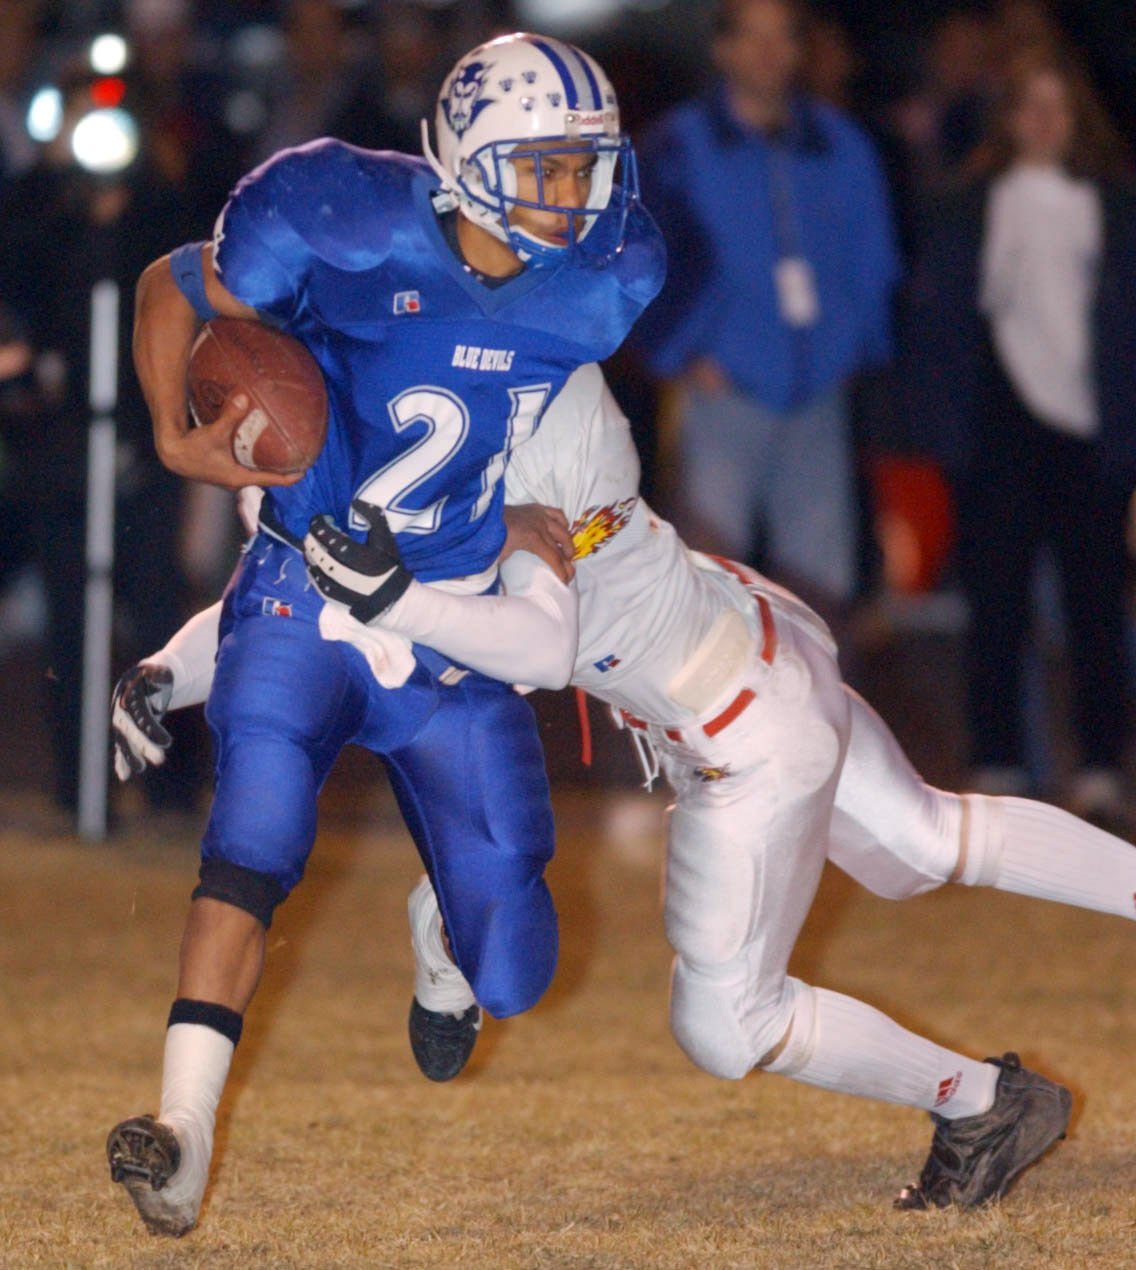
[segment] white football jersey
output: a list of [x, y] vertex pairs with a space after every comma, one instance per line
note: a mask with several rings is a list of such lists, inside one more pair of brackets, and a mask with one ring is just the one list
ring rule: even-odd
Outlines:
[[610, 392], [597, 365], [577, 369], [548, 410], [536, 434], [513, 452], [505, 477], [508, 503], [539, 503], [560, 508], [569, 520], [574, 540], [579, 598], [579, 643], [572, 683], [650, 723], [682, 723], [694, 713], [674, 702], [667, 687], [702, 642], [721, 613], [729, 607], [740, 611], [754, 634], [759, 621], [752, 596], [739, 581], [685, 547], [670, 524], [656, 515], [638, 494], [640, 467], [628, 424]]

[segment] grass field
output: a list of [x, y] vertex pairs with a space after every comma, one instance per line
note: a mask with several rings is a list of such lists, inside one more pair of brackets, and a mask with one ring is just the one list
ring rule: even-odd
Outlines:
[[102, 1147], [107, 1130], [122, 1116], [156, 1109], [164, 1019], [173, 991], [178, 937], [197, 862], [193, 830], [134, 820], [104, 846], [9, 825], [0, 832], [0, 1262], [3, 1266], [180, 1267], [835, 1267], [1136, 1266], [1136, 1029], [1132, 971], [1136, 929], [1121, 920], [958, 887], [895, 906], [860, 893], [836, 872], [828, 874], [793, 967], [800, 976], [864, 997], [921, 1030], [978, 1057], [1016, 1047], [1026, 1062], [1071, 1085], [1077, 1100], [1072, 1134], [995, 1209], [978, 1213], [897, 1214], [890, 1197], [917, 1173], [931, 1138], [925, 1114], [813, 1090], [767, 1075], [723, 1084], [692, 1069], [665, 1026], [669, 956], [660, 928], [660, 874], [665, 796], [565, 789], [556, 796], [561, 845], [551, 877], [562, 915], [562, 963], [552, 991], [528, 1017], [486, 1025], [471, 1067], [452, 1085], [432, 1086], [415, 1069], [404, 1034], [412, 978], [404, 899], [419, 870], [383, 785], [365, 791], [361, 818], [328, 811], [306, 881], [276, 917], [263, 987], [250, 1012], [222, 1109], [211, 1185], [199, 1228], [180, 1242], [145, 1235], [125, 1195], [109, 1184]]

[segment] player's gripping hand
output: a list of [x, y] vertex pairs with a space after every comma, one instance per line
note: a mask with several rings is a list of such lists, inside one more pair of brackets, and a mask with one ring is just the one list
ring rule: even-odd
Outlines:
[[227, 399], [214, 422], [205, 426], [183, 426], [163, 435], [158, 444], [159, 457], [165, 467], [181, 476], [230, 489], [237, 489], [252, 484], [263, 486], [286, 486], [296, 484], [304, 476], [302, 472], [282, 474], [252, 469], [238, 462], [233, 453], [233, 436], [249, 412], [252, 403], [247, 393], [236, 393]]
[[409, 586], [412, 576], [402, 563], [397, 546], [381, 508], [355, 499], [351, 509], [369, 525], [367, 541], [360, 543], [338, 528], [327, 514], [312, 518], [303, 546], [308, 572], [315, 586], [325, 598], [346, 606], [352, 617], [365, 624], [372, 622], [395, 603]]
[[141, 773], [149, 766], [157, 766], [163, 763], [172, 739], [162, 722], [172, 696], [173, 676], [168, 667], [140, 663], [131, 667], [121, 676], [113, 692], [111, 721], [115, 750], [114, 761], [116, 773], [121, 782]]
[[559, 579], [566, 585], [575, 575], [574, 554], [575, 550], [570, 527], [564, 514], [560, 509], [538, 504], [518, 504], [504, 507], [504, 515], [507, 531], [506, 541], [501, 554], [502, 560], [517, 550], [527, 551], [543, 560]]

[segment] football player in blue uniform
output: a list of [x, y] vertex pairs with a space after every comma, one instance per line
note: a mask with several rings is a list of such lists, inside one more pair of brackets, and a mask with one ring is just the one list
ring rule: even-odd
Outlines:
[[[209, 244], [191, 244], [152, 264], [139, 282], [134, 355], [162, 460], [184, 476], [233, 487], [256, 482], [267, 487], [257, 533], [226, 599], [215, 680], [206, 711], [216, 750], [215, 793], [181, 949], [177, 995], [168, 1019], [160, 1112], [120, 1123], [107, 1139], [112, 1178], [125, 1185], [150, 1231], [180, 1236], [195, 1224], [209, 1168], [215, 1110], [261, 969], [272, 912], [300, 879], [315, 838], [317, 793], [342, 747], [353, 742], [380, 754], [437, 895], [454, 957], [485, 1008], [503, 1017], [532, 1007], [552, 979], [557, 949], [556, 916], [543, 874], [554, 845], [547, 781], [531, 708], [512, 689], [416, 646], [414, 657], [377, 666], [335, 630], [334, 613], [305, 571], [303, 539], [334, 542], [337, 555], [320, 585], [365, 623], [398, 595], [413, 575], [469, 593], [491, 590], [504, 537], [501, 478], [511, 450], [538, 427], [542, 413], [577, 365], [611, 355], [663, 281], [661, 237], [638, 201], [634, 157], [620, 129], [616, 97], [602, 69], [584, 52], [556, 40], [519, 33], [484, 44], [460, 59], [439, 94], [434, 155], [423, 127], [425, 160], [322, 140], [276, 155], [236, 185]], [[229, 438], [249, 404], [237, 398], [210, 428], [189, 428], [184, 371], [199, 322], [215, 314], [261, 319], [301, 339], [317, 358], [329, 387], [329, 432], [320, 458], [298, 479], [251, 473], [232, 458]]]

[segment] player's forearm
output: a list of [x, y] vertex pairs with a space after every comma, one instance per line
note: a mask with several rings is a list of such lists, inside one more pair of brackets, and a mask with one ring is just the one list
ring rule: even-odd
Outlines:
[[377, 623], [495, 679], [528, 686], [555, 689], [567, 685], [574, 666], [577, 642], [577, 596], [575, 587], [562, 584], [545, 565], [527, 552], [516, 552], [501, 568], [510, 594], [495, 596], [458, 596], [416, 582]]
[[173, 674], [173, 689], [168, 708], [172, 710], [202, 703], [207, 699], [212, 684], [218, 641], [221, 601], [191, 617], [161, 650], [144, 660], [149, 663], [167, 666]]
[[[251, 482], [263, 485], [292, 484], [300, 477], [252, 470], [239, 464], [232, 450], [232, 434], [249, 409], [250, 401], [244, 392], [229, 393], [216, 420], [209, 427], [191, 428], [187, 403], [186, 377], [193, 341], [201, 323], [201, 314], [177, 283], [167, 255], [152, 263], [144, 272], [137, 286], [133, 348], [136, 372], [151, 415], [156, 450], [163, 465], [180, 476], [235, 489]], [[220, 316], [256, 318], [256, 312], [235, 299], [219, 282], [212, 265], [211, 249], [207, 245], [200, 247], [200, 281], [207, 310]]]
[[148, 266], [141, 276], [136, 289], [133, 340], [133, 357], [138, 380], [151, 415], [155, 445], [162, 462], [176, 470], [177, 443], [189, 430], [186, 390], [186, 373], [191, 345], [201, 322], [177, 286], [170, 271], [168, 257], [163, 257]]

